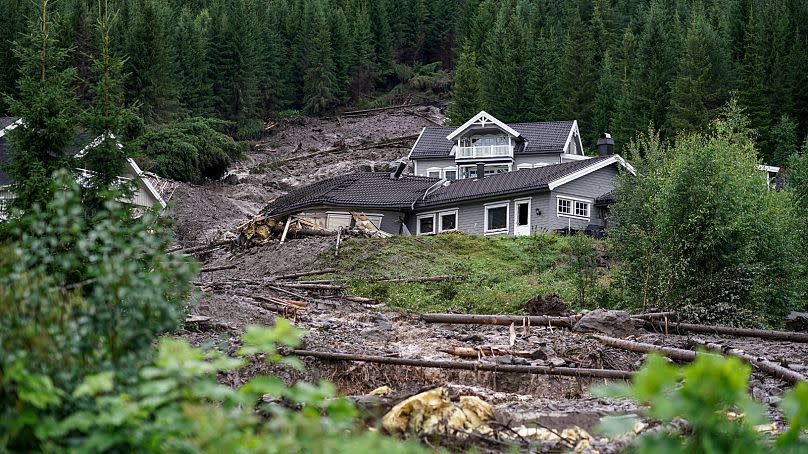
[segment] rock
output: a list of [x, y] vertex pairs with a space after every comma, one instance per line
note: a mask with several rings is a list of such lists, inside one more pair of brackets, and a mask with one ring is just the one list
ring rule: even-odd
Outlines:
[[237, 185], [241, 183], [241, 181], [238, 175], [236, 174], [228, 174], [223, 180], [223, 182], [229, 185]]
[[557, 294], [553, 293], [544, 296], [536, 295], [525, 303], [526, 310], [529, 315], [534, 316], [548, 315], [549, 316], [561, 316], [569, 314], [569, 307]]
[[791, 331], [808, 332], [808, 312], [791, 312], [786, 318], [784, 326], [786, 330]]
[[549, 346], [543, 346], [536, 350], [535, 349], [531, 354], [532, 359], [547, 360], [550, 358], [555, 357], [556, 354], [553, 348]]
[[563, 366], [567, 363], [564, 359], [556, 357], [557, 358], [552, 358], [548, 360], [548, 364], [554, 367], [561, 367]]
[[598, 332], [610, 336], [623, 338], [638, 333], [633, 321], [628, 313], [624, 311], [598, 309], [587, 313], [574, 325], [573, 331], [580, 332]]

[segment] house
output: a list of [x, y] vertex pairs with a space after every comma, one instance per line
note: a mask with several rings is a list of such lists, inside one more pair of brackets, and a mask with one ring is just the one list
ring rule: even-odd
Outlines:
[[268, 218], [281, 219], [293, 216], [309, 221], [325, 229], [334, 230], [351, 225], [354, 213], [362, 213], [380, 229], [388, 233], [410, 235], [429, 235], [454, 231], [485, 235], [526, 235], [540, 231], [599, 230], [605, 225], [610, 197], [618, 173], [625, 170], [634, 174], [634, 169], [619, 156], [611, 154], [611, 139], [602, 141], [602, 157], [574, 160], [500, 173], [478, 173], [473, 177], [452, 181], [444, 177], [404, 174], [405, 162], [393, 174], [368, 172], [337, 176], [293, 191], [271, 202], [261, 213]]
[[[135, 190], [131, 197], [120, 201], [129, 204], [137, 211], [151, 208], [156, 205], [165, 208], [166, 203], [154, 185], [133, 159], [127, 157], [122, 173], [118, 178], [121, 183], [128, 182], [135, 182]], [[82, 158], [94, 147], [99, 145], [103, 140], [101, 136], [95, 137], [80, 131], [75, 135], [73, 142], [65, 150], [66, 155], [72, 156], [80, 164]], [[6, 142], [6, 134], [18, 127], [24, 127], [23, 121], [17, 118], [9, 117], [0, 117], [0, 165], [9, 162], [10, 155]], [[7, 173], [0, 169], [0, 221], [5, 220], [4, 207], [7, 202], [15, 197], [12, 190], [13, 180]], [[77, 168], [77, 180], [81, 183], [91, 177], [93, 172], [87, 169]]]
[[589, 159], [584, 153], [576, 120], [505, 124], [483, 110], [460, 127], [428, 127], [423, 129], [408, 157], [412, 163], [414, 175], [446, 179], [452, 181], [460, 179], [476, 178], [478, 170], [483, 169], [486, 176], [517, 170], [528, 169], [567, 162]]

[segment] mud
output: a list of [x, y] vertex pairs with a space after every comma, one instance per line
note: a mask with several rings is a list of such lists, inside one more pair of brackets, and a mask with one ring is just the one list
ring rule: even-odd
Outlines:
[[[416, 107], [362, 117], [318, 120], [302, 119], [281, 122], [229, 173], [237, 175], [237, 184], [213, 183], [203, 186], [177, 185], [172, 195], [170, 212], [179, 245], [188, 247], [228, 237], [229, 232], [274, 198], [292, 188], [336, 174], [358, 170], [385, 169], [389, 162], [406, 156], [411, 145], [320, 154], [310, 158], [291, 161], [287, 159], [338, 146], [355, 146], [418, 133], [424, 127], [445, 118], [435, 107]], [[255, 375], [273, 373], [287, 381], [327, 379], [335, 383], [343, 395], [363, 395], [380, 386], [390, 386], [398, 395], [411, 395], [426, 387], [447, 386], [454, 392], [477, 395], [495, 406], [498, 421], [507, 426], [537, 424], [557, 430], [576, 425], [591, 432], [603, 415], [637, 413], [636, 403], [593, 397], [589, 390], [592, 385], [603, 384], [604, 380], [466, 371], [457, 371], [305, 359], [306, 370], [302, 373], [283, 366], [269, 365], [257, 358], [250, 365], [220, 377], [220, 382], [237, 387]], [[310, 307], [303, 313], [285, 315], [306, 331], [305, 349], [395, 356], [406, 358], [466, 361], [437, 350], [446, 348], [489, 346], [511, 349], [509, 327], [425, 324], [415, 315], [387, 310], [383, 305], [371, 307], [343, 299], [308, 293]], [[272, 325], [278, 315], [239, 294], [245, 291], [237, 285], [209, 288], [212, 283], [239, 280], [259, 280], [264, 277], [322, 268], [321, 254], [333, 252], [335, 238], [309, 238], [242, 250], [225, 248], [198, 257], [207, 268], [233, 264], [233, 268], [203, 274], [197, 279], [200, 287], [209, 289], [191, 309], [192, 314], [207, 316], [216, 322], [215, 328], [187, 328], [174, 334], [196, 345], [233, 353], [239, 346], [239, 335], [249, 325]], [[517, 327], [513, 349], [539, 352], [531, 364], [635, 370], [641, 365], [645, 355], [603, 347], [587, 334], [558, 329]], [[747, 352], [808, 369], [808, 345], [740, 338], [723, 340]], [[786, 389], [785, 382], [754, 372], [749, 387], [756, 399], [766, 404], [771, 415], [780, 418], [775, 406]], [[640, 332], [638, 341], [689, 349], [691, 337]], [[626, 444], [616, 440], [597, 448], [602, 452], [614, 452]], [[517, 363], [523, 358], [495, 357], [478, 360]], [[289, 297], [269, 288], [260, 288], [261, 295]], [[483, 452], [498, 451], [496, 446], [476, 446]], [[709, 340], [722, 340], [712, 336], [699, 336]]]

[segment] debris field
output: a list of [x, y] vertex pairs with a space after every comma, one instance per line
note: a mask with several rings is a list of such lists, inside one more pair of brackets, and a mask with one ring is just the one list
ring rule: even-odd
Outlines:
[[[779, 417], [775, 406], [783, 392], [808, 373], [808, 335], [715, 329], [677, 323], [673, 313], [631, 315], [612, 311], [572, 314], [555, 295], [540, 295], [526, 303], [525, 316], [468, 316], [464, 314], [408, 314], [386, 309], [384, 302], [348, 295], [335, 272], [319, 263], [323, 254], [336, 254], [343, 235], [371, 243], [378, 234], [370, 223], [361, 230], [334, 235], [306, 234], [319, 230], [296, 218], [270, 223], [255, 216], [266, 203], [291, 188], [339, 173], [362, 169], [389, 170], [390, 162], [405, 156], [420, 129], [443, 119], [436, 107], [418, 106], [358, 113], [324, 120], [295, 119], [269, 124], [266, 138], [230, 173], [238, 177], [202, 186], [179, 184], [173, 190], [171, 216], [177, 236], [172, 253], [192, 256], [203, 264], [196, 285], [201, 292], [183, 329], [174, 334], [196, 344], [233, 352], [238, 346], [240, 333], [250, 324], [270, 325], [281, 315], [308, 332], [301, 347], [291, 353], [304, 359], [304, 372], [255, 360], [249, 366], [221, 377], [222, 383], [238, 386], [257, 374], [274, 373], [288, 381], [325, 379], [334, 383], [342, 394], [351, 396], [372, 426], [382, 426], [390, 432], [419, 433], [426, 442], [458, 450], [472, 446], [484, 452], [503, 452], [511, 442], [534, 451], [619, 452], [634, 436], [656, 427], [650, 420], [622, 438], [608, 440], [597, 436], [595, 430], [602, 416], [637, 413], [636, 403], [592, 397], [590, 386], [629, 379], [649, 351], [658, 351], [678, 362], [691, 361], [697, 348], [739, 356], [754, 366], [750, 387], [753, 397], [767, 405], [776, 422]], [[425, 276], [415, 280], [424, 284], [463, 277], [455, 276]]]

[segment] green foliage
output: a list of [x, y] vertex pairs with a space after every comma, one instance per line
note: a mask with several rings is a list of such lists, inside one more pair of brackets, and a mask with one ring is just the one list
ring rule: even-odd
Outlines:
[[[653, 133], [632, 148], [630, 158], [642, 178], [622, 177], [617, 186], [617, 205], [613, 208], [619, 223], [612, 233], [618, 260], [621, 264], [622, 282], [626, 295], [637, 307], [679, 307], [684, 301], [692, 314], [732, 313], [732, 308], [765, 317], [769, 322], [777, 323], [784, 314], [798, 306], [805, 288], [801, 276], [803, 261], [798, 216], [791, 193], [768, 190], [764, 173], [753, 170], [757, 162], [751, 134], [735, 104], [730, 104], [724, 117], [715, 122], [711, 135], [684, 135], [673, 145], [662, 144]], [[741, 323], [736, 319], [726, 322]]]
[[797, 124], [787, 115], [783, 115], [777, 125], [772, 129], [771, 136], [772, 142], [774, 146], [771, 163], [773, 165], [782, 165], [787, 164], [791, 157], [796, 154], [798, 149]]
[[595, 246], [595, 240], [581, 233], [577, 233], [569, 238], [566, 245], [562, 247], [562, 251], [565, 255], [566, 266], [570, 273], [574, 276], [573, 282], [577, 292], [577, 303], [579, 307], [584, 307], [591, 290], [595, 285], [598, 272], [597, 266], [598, 256]]
[[[346, 241], [341, 247], [339, 257], [325, 255], [321, 258], [341, 270], [338, 276], [344, 276], [352, 294], [379, 299], [389, 306], [415, 312], [452, 311], [475, 313], [524, 313], [524, 302], [538, 294], [558, 293], [567, 302], [580, 302], [579, 288], [576, 282], [579, 277], [569, 272], [563, 251], [571, 250], [569, 244], [573, 239], [550, 234], [538, 234], [527, 237], [486, 237], [452, 233], [426, 237], [397, 237], [381, 240], [373, 240], [373, 247], [369, 247], [365, 241]], [[456, 281], [429, 283], [391, 283], [377, 282], [374, 278], [398, 278], [432, 276], [449, 275], [458, 277]], [[587, 264], [585, 304], [592, 305], [599, 288], [594, 279], [597, 274]], [[588, 238], [576, 240], [589, 243]]]
[[453, 82], [452, 95], [453, 100], [448, 109], [448, 114], [451, 124], [459, 125], [464, 123], [477, 113], [482, 110], [481, 96], [480, 73], [477, 61], [477, 54], [471, 47], [467, 45], [462, 50], [459, 56]]
[[216, 179], [220, 178], [230, 164], [241, 157], [243, 152], [243, 147], [222, 131], [230, 124], [224, 121], [205, 118], [190, 118], [148, 132], [131, 144], [136, 154], [146, 159], [143, 164], [144, 168], [155, 172], [165, 177], [197, 184], [209, 178]]
[[[767, 422], [764, 408], [748, 394], [748, 383], [751, 367], [736, 358], [707, 354], [701, 355], [691, 364], [678, 369], [661, 356], [652, 354], [634, 378], [631, 385], [615, 385], [596, 388], [593, 393], [614, 398], [630, 398], [646, 405], [646, 416], [664, 423], [663, 429], [640, 437], [635, 444], [634, 451], [640, 453], [758, 453], [769, 452], [773, 447], [755, 427]], [[808, 447], [804, 440], [799, 440], [799, 435], [808, 425], [808, 385], [800, 383], [784, 396], [781, 407], [789, 423], [789, 428], [776, 439], [777, 452], [800, 452]], [[636, 420], [620, 417], [606, 419], [603, 427], [613, 435], [627, 432]]]
[[30, 446], [37, 429], [35, 417], [48, 405], [62, 404], [43, 414], [50, 419], [77, 404], [66, 395], [53, 391], [54, 401], [43, 401], [45, 390], [55, 387], [71, 393], [87, 375], [113, 370], [118, 380], [125, 381], [150, 358], [153, 337], [178, 328], [190, 290], [191, 265], [181, 258], [164, 254], [169, 239], [150, 214], [136, 220], [128, 219], [128, 211], [116, 202], [109, 202], [91, 218], [83, 215], [80, 190], [70, 173], [62, 171], [54, 175], [54, 198], [45, 207], [35, 207], [8, 226], [0, 257], [0, 370], [17, 371], [0, 378], [0, 433], [8, 434], [3, 441], [11, 446]]

